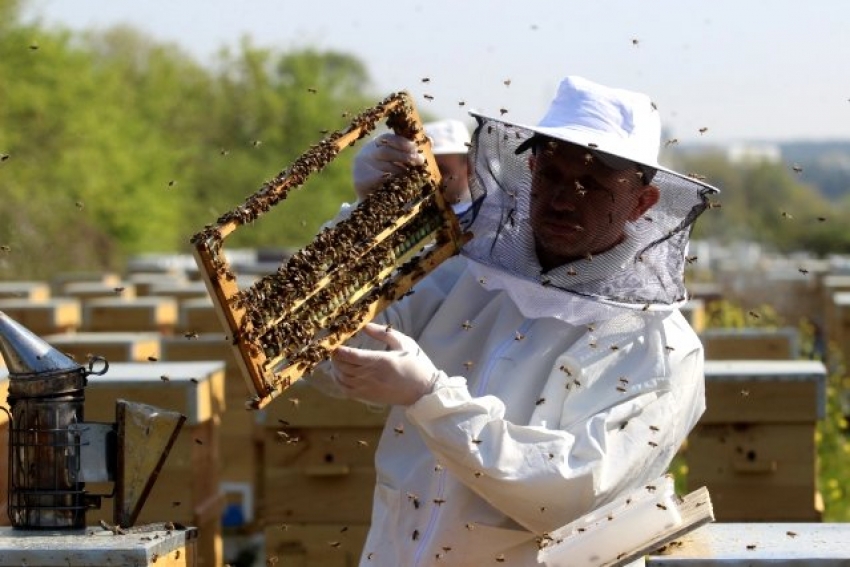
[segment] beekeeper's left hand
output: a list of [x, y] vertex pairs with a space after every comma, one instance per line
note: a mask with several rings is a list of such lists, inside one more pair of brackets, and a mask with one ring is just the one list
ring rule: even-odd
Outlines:
[[434, 384], [440, 372], [418, 345], [415, 340], [400, 332], [375, 323], [370, 323], [362, 330], [369, 336], [387, 345], [387, 350], [371, 350], [342, 346], [338, 347], [332, 356], [333, 372], [336, 381], [349, 396], [364, 401], [378, 404], [411, 405], [424, 395], [431, 392]]

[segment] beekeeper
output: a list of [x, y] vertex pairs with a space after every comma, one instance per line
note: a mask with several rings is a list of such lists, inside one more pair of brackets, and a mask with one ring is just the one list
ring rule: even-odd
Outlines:
[[[478, 114], [469, 157], [471, 208], [465, 222], [474, 235], [460, 255], [444, 263], [334, 355], [327, 367], [332, 386], [351, 398], [392, 406], [376, 455], [377, 478], [370, 531], [361, 557], [361, 566], [538, 566], [538, 542], [549, 532], [662, 474], [704, 409], [703, 348], [677, 307], [687, 298], [683, 275], [689, 231], [716, 188], [658, 165], [661, 126], [657, 110], [647, 96], [569, 76], [563, 80], [547, 113], [537, 125], [524, 125]], [[366, 144], [356, 158], [355, 186], [365, 196], [383, 172], [397, 172], [400, 163], [422, 164], [414, 144], [392, 133]]]

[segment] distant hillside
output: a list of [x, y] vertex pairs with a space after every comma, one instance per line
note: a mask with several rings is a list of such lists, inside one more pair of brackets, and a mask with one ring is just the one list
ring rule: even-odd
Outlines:
[[[739, 146], [751, 146], [757, 150], [771, 147], [778, 148], [781, 161], [790, 167], [799, 166], [801, 170], [798, 178], [802, 182], [813, 187], [829, 200], [838, 201], [845, 199], [850, 193], [850, 140], [777, 142], [766, 140], [741, 143]], [[684, 144], [676, 148], [675, 153], [685, 156], [692, 156], [710, 152], [730, 154], [730, 148], [707, 144]]]
[[816, 187], [827, 198], [834, 201], [844, 199], [850, 192], [850, 141], [831, 141], [827, 142], [789, 142], [779, 144], [784, 161], [792, 162], [802, 167], [801, 180]]

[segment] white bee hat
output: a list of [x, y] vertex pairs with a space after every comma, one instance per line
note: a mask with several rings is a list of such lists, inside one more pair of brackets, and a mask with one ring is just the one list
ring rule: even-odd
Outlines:
[[465, 124], [458, 120], [441, 120], [423, 124], [426, 134], [431, 141], [432, 147], [432, 153], [435, 155], [458, 154], [467, 154], [471, 140], [469, 131]]

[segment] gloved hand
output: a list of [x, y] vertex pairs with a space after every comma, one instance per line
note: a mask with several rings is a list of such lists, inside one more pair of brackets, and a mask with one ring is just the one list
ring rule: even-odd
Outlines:
[[418, 345], [415, 340], [402, 333], [374, 323], [368, 323], [363, 330], [367, 335], [386, 344], [388, 350], [380, 351], [354, 348], [345, 346], [338, 347], [332, 356], [333, 372], [336, 381], [349, 396], [364, 401], [380, 404], [403, 405], [411, 405], [424, 395], [430, 393], [440, 372]]
[[391, 133], [386, 133], [365, 144], [355, 157], [353, 168], [353, 179], [357, 197], [361, 200], [368, 196], [374, 189], [390, 175], [403, 173], [408, 166], [415, 165], [423, 165], [425, 160], [422, 154], [418, 153], [416, 144], [405, 137]]

